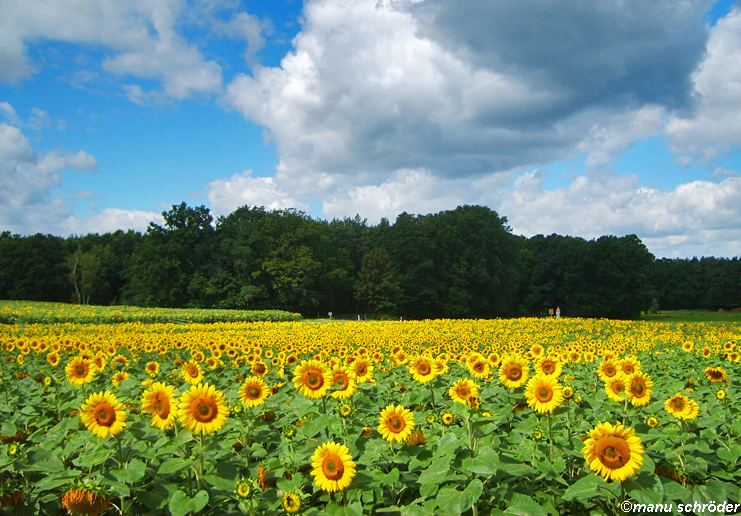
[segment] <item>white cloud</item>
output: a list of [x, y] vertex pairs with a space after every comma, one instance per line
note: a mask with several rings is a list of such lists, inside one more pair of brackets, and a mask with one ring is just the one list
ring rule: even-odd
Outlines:
[[515, 181], [513, 193], [499, 205], [500, 213], [507, 216], [514, 232], [528, 236], [556, 233], [592, 238], [610, 234], [617, 235], [636, 233], [656, 256], [708, 256], [716, 252], [716, 256], [735, 256], [741, 248], [741, 177], [730, 177], [719, 183], [698, 180], [682, 184], [670, 191], [638, 186], [638, 177], [633, 175], [590, 175], [577, 177], [569, 187], [550, 190], [541, 187], [547, 175], [539, 170], [524, 174]]
[[[99, 65], [104, 71], [129, 80], [126, 90], [133, 102], [146, 102], [168, 98], [181, 99], [197, 94], [220, 92], [222, 84], [222, 67], [216, 60], [205, 57], [200, 48], [184, 35], [183, 24], [204, 25], [201, 29], [247, 40], [249, 52], [257, 51], [264, 44], [260, 31], [262, 26], [246, 13], [237, 12], [234, 3], [226, 1], [210, 2], [208, 8], [184, 0], [135, 0], [124, 2], [112, 0], [58, 0], [51, 2], [40, 0], [7, 0], [0, 3], [0, 17], [3, 21], [3, 30], [0, 34], [0, 81], [14, 83], [31, 78], [41, 65], [30, 58], [29, 46], [44, 41], [58, 41], [102, 48], [106, 57]], [[84, 81], [99, 78], [96, 69], [88, 62], [84, 70], [70, 71], [70, 79], [78, 82], [82, 76]], [[134, 80], [153, 80], [161, 83], [161, 89], [146, 89]], [[205, 15], [196, 20], [194, 11]]]
[[285, 208], [296, 208], [302, 210], [308, 210], [308, 206], [289, 194], [271, 177], [252, 177], [252, 170], [241, 173], [237, 173], [226, 179], [220, 179], [210, 182], [207, 186], [208, 192], [207, 196], [210, 203], [212, 212], [216, 216], [226, 215], [238, 208], [245, 205], [254, 206], [262, 206], [270, 210]]
[[77, 234], [82, 235], [92, 233], [101, 234], [118, 230], [131, 230], [145, 232], [151, 221], [162, 225], [162, 217], [161, 213], [139, 210], [127, 210], [115, 208], [109, 208], [98, 211], [91, 206], [91, 215], [83, 217], [73, 215], [63, 220], [60, 228], [63, 235]]
[[741, 9], [735, 8], [711, 29], [705, 57], [692, 77], [697, 101], [696, 109], [690, 114], [673, 118], [666, 127], [666, 132], [671, 140], [673, 152], [680, 154], [691, 154], [706, 162], [711, 162], [727, 153], [732, 145], [741, 145], [741, 118], [738, 114], [741, 110]]

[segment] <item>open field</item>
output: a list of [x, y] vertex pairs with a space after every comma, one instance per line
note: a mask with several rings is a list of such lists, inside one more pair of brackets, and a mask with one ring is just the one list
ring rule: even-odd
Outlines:
[[[621, 515], [620, 502], [672, 505], [675, 513], [717, 514], [718, 503], [741, 503], [741, 409], [736, 401], [739, 392], [741, 325], [737, 322], [633, 322], [581, 319], [514, 319], [486, 321], [462, 320], [363, 322], [281, 322], [21, 324], [0, 325], [0, 504], [13, 514], [64, 514], [69, 507], [85, 514], [253, 514], [548, 515]], [[698, 504], [685, 512], [678, 504]]]

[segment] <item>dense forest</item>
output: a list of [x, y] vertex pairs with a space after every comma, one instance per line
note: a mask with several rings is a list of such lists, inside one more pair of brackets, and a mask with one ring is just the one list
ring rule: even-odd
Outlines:
[[124, 304], [145, 306], [292, 310], [310, 316], [369, 314], [409, 318], [485, 318], [544, 314], [558, 306], [564, 316], [634, 319], [647, 309], [709, 308], [713, 309], [741, 307], [741, 260], [735, 258], [656, 259], [636, 236], [605, 236], [592, 240], [560, 235], [525, 237], [513, 235], [504, 217], [483, 206], [464, 206], [430, 215], [400, 214], [392, 225], [386, 218], [374, 227], [358, 217], [332, 221], [316, 220], [297, 210], [272, 210], [246, 206], [215, 220], [206, 206], [191, 207], [183, 203], [164, 213], [164, 225], [151, 224], [145, 233], [120, 231], [64, 238], [48, 235], [19, 236], [4, 231], [0, 236], [0, 298], [97, 304]]

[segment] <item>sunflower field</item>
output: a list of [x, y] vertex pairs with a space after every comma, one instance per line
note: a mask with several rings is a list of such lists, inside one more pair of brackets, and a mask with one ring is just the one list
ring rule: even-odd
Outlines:
[[0, 324], [0, 514], [165, 515], [462, 515], [623, 515], [626, 501], [646, 511], [704, 515], [741, 513], [741, 409], [737, 402], [741, 372], [741, 328], [738, 324], [629, 322], [581, 319], [516, 319], [349, 322], [86, 323]]

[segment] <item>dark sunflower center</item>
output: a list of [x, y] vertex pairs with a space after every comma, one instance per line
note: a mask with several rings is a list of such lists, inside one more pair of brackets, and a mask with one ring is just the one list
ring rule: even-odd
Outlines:
[[421, 363], [417, 365], [417, 370], [419, 374], [425, 376], [431, 373], [431, 368], [429, 364], [425, 363]]
[[510, 366], [507, 371], [507, 375], [506, 375], [509, 380], [516, 380], [520, 379], [522, 375], [522, 371], [520, 367], [518, 366]]
[[335, 376], [334, 380], [334, 384], [337, 385], [341, 386], [341, 390], [343, 390], [347, 388], [349, 384], [349, 378], [344, 374], [339, 374]]
[[551, 388], [547, 386], [543, 385], [538, 388], [535, 393], [535, 397], [541, 402], [545, 403], [551, 400], [553, 396], [553, 392]]
[[684, 400], [680, 399], [675, 399], [672, 401], [672, 405], [675, 410], [680, 411], [684, 410], [685, 406]]
[[601, 463], [610, 469], [618, 469], [626, 465], [630, 459], [630, 449], [627, 442], [623, 439], [615, 436], [611, 436], [602, 439], [598, 446], [597, 455]]
[[344, 473], [344, 465], [340, 458], [336, 455], [332, 455], [325, 458], [322, 464], [322, 470], [326, 478], [330, 480], [337, 480], [341, 479]]
[[255, 365], [254, 363], [253, 369], [254, 373], [260, 375], [264, 374], [266, 372], [266, 368], [264, 364], [260, 363], [256, 363]]
[[638, 381], [633, 384], [632, 389], [633, 395], [638, 396], [640, 396], [644, 395], [646, 390], [645, 386], [642, 382]]
[[548, 363], [543, 364], [542, 369], [545, 374], [549, 374], [549, 375], [555, 372], [555, 365], [552, 363], [548, 362]]
[[247, 390], [247, 397], [252, 400], [256, 400], [261, 398], [262, 391], [259, 386], [255, 385], [251, 385]]
[[391, 417], [388, 421], [388, 426], [391, 431], [395, 433], [399, 433], [404, 429], [406, 425], [404, 419], [400, 416], [396, 415]]
[[322, 386], [323, 382], [323, 378], [321, 374], [317, 371], [311, 371], [306, 374], [306, 380], [305, 382], [308, 387], [312, 389], [317, 389]]
[[80, 377], [84, 377], [86, 375], [88, 370], [87, 366], [80, 364], [75, 367], [74, 371], [76, 376]]
[[111, 426], [115, 421], [115, 412], [111, 406], [106, 403], [100, 406], [95, 409], [95, 418], [97, 423], [102, 426]]
[[155, 403], [154, 408], [155, 413], [162, 417], [168, 416], [170, 411], [169, 401], [166, 397], [162, 395], [158, 395]]
[[213, 404], [203, 400], [201, 400], [195, 408], [193, 415], [195, 420], [202, 423], [209, 422], [215, 419], [216, 413], [216, 408]]
[[364, 365], [358, 365], [356, 368], [356, 374], [359, 376], [364, 376], [367, 372], [367, 367]]

